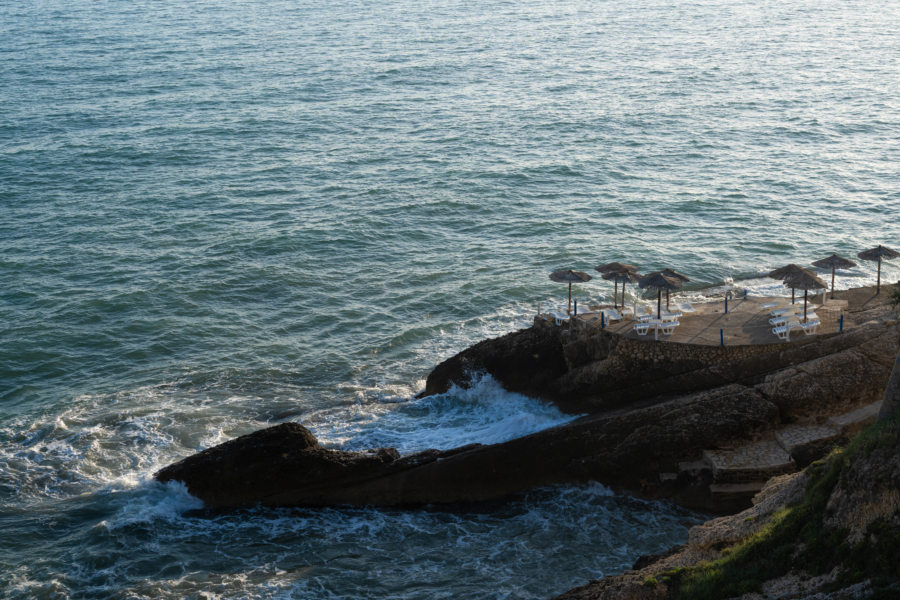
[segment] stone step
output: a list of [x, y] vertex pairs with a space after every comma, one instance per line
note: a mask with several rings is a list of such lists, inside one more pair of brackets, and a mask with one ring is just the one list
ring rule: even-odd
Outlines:
[[746, 483], [769, 479], [774, 476], [796, 471], [796, 466], [790, 456], [775, 439], [747, 444], [738, 448], [730, 450], [706, 450], [702, 453], [712, 466], [714, 483]]
[[709, 486], [710, 493], [715, 496], [730, 495], [754, 495], [760, 491], [765, 485], [766, 481], [754, 481], [754, 482], [731, 484], [724, 484], [716, 483]]
[[828, 419], [828, 424], [836, 428], [842, 433], [848, 433], [853, 432], [876, 419], [881, 407], [882, 401], [880, 400], [844, 414], [835, 416]]
[[678, 468], [680, 473], [686, 473], [694, 477], [704, 470], [711, 470], [712, 466], [707, 459], [703, 457], [700, 459], [695, 461], [683, 462], [678, 462]]
[[841, 429], [831, 424], [828, 423], [820, 425], [793, 425], [787, 426], [777, 431], [775, 435], [776, 441], [786, 452], [791, 453], [796, 447], [813, 443], [838, 438], [841, 434]]

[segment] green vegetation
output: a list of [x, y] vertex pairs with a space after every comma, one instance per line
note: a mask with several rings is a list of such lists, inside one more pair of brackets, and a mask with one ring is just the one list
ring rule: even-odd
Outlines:
[[713, 600], [738, 596], [745, 593], [759, 591], [763, 582], [785, 575], [792, 569], [801, 570], [813, 575], [825, 574], [839, 565], [840, 573], [834, 589], [867, 579], [872, 580], [876, 596], [896, 594], [896, 588], [886, 589], [900, 579], [900, 531], [883, 523], [876, 523], [871, 526], [865, 539], [855, 546], [847, 543], [845, 530], [823, 529], [823, 517], [828, 500], [839, 479], [841, 470], [855, 460], [869, 455], [876, 449], [900, 450], [900, 416], [887, 421], [874, 424], [858, 436], [844, 449], [840, 449], [809, 467], [810, 482], [803, 500], [776, 513], [767, 525], [742, 543], [726, 550], [720, 559], [688, 568], [674, 569], [661, 575], [659, 579], [670, 587], [672, 598], [691, 600]]

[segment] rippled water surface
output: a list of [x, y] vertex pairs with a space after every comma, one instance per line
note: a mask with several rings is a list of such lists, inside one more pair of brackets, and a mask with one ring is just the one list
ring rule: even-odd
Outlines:
[[[669, 266], [690, 275], [694, 292], [729, 277], [742, 281], [788, 262], [806, 263], [835, 252], [847, 256], [877, 244], [900, 246], [899, 4], [885, 1], [809, 2], [448, 2], [148, 1], [0, 3], [0, 546], [0, 589], [13, 598], [545, 598], [584, 581], [627, 568], [637, 556], [683, 541], [696, 514], [611, 494], [599, 485], [538, 490], [495, 506], [453, 511], [303, 510], [208, 514], [180, 488], [159, 486], [149, 479], [156, 469], [193, 452], [278, 421], [303, 421], [326, 445], [354, 449], [390, 444], [404, 451], [504, 440], [564, 422], [570, 417], [483, 379], [474, 387], [423, 400], [413, 399], [430, 367], [474, 341], [527, 325], [538, 304], [562, 301], [566, 289], [547, 280], [549, 271], [626, 260], [647, 271]], [[874, 264], [838, 273], [839, 287], [874, 283]], [[609, 294], [609, 285], [594, 281], [575, 290], [582, 302]], [[746, 282], [754, 291], [779, 291], [770, 279]], [[883, 279], [897, 281], [897, 265], [884, 264]]]

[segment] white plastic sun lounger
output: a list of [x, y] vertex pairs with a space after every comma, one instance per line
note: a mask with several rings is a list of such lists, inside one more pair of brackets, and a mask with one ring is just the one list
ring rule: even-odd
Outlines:
[[637, 321], [641, 322], [645, 322], [651, 319], [654, 313], [654, 311], [649, 307], [645, 305], [634, 303], [634, 309], [633, 318]]
[[606, 320], [609, 322], [622, 320], [622, 315], [618, 313], [615, 309], [608, 308], [604, 308], [601, 312], [605, 315]]
[[683, 313], [691, 313], [696, 312], [696, 308], [695, 310], [690, 303], [686, 302], [681, 302], [679, 303], [673, 303], [672, 306], [673, 306]]
[[798, 312], [802, 312], [803, 308], [802, 304], [799, 305], [795, 304], [773, 310], [769, 313], [773, 317], [783, 316], [788, 315], [795, 314]]
[[813, 335], [815, 334], [820, 323], [818, 319], [809, 320], [805, 323], [799, 324], [806, 335]]
[[660, 331], [665, 335], [670, 335], [674, 332], [675, 328], [679, 326], [679, 322], [676, 320], [671, 321], [666, 321], [659, 324]]
[[638, 322], [633, 325], [633, 329], [637, 334], [642, 336], [647, 334], [652, 324], [649, 322]]
[[791, 316], [785, 324], [774, 327], [772, 331], [779, 339], [789, 340], [789, 334], [792, 329], [802, 328], [800, 321], [796, 316]]
[[550, 317], [554, 319], [556, 325], [561, 325], [569, 319], [569, 315], [564, 312], [557, 310], [552, 310], [547, 313]]

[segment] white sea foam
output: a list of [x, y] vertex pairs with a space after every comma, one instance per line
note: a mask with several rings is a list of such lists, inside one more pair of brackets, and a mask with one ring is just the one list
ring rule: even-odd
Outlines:
[[408, 397], [404, 402], [392, 396], [384, 402], [374, 401], [333, 408], [306, 415], [303, 421], [324, 444], [345, 449], [359, 449], [383, 446], [395, 447], [403, 453], [430, 448], [447, 449], [475, 442], [494, 443], [505, 441], [570, 421], [573, 417], [561, 412], [553, 406], [522, 395], [508, 392], [489, 375], [481, 374], [476, 376], [469, 388], [453, 386], [448, 392], [423, 398]]
[[171, 481], [164, 484], [146, 478], [141, 484], [141, 488], [130, 495], [130, 499], [109, 518], [97, 525], [112, 530], [137, 524], [149, 524], [159, 520], [172, 521], [182, 516], [185, 512], [202, 508], [204, 503], [189, 493], [185, 485], [181, 482]]

